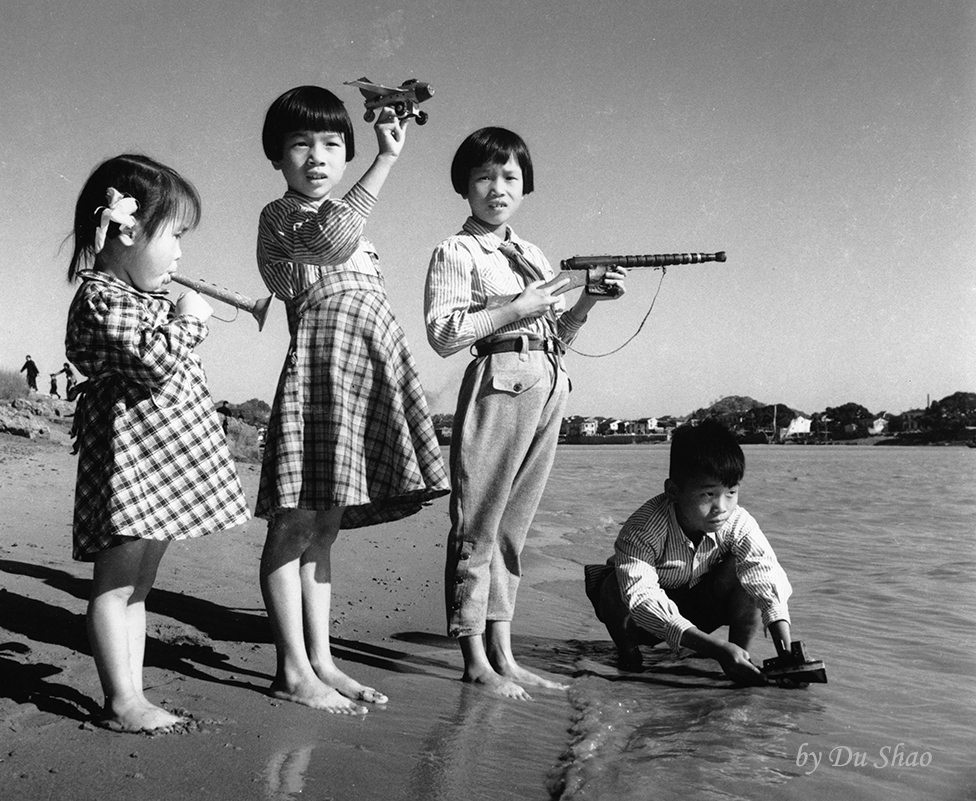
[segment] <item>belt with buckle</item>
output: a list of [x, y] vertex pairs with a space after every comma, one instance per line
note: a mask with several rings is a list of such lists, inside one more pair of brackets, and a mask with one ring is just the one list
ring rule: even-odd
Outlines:
[[565, 351], [562, 343], [555, 339], [537, 339], [521, 337], [507, 339], [490, 342], [479, 341], [473, 346], [474, 354], [478, 357], [499, 353], [511, 352], [540, 351], [562, 355]]

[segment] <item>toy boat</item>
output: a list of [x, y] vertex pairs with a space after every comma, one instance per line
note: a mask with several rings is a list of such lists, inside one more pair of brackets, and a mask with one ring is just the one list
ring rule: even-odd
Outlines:
[[794, 684], [827, 683], [825, 666], [822, 660], [810, 659], [801, 641], [792, 641], [790, 654], [764, 660], [761, 671], [769, 680], [788, 682]]

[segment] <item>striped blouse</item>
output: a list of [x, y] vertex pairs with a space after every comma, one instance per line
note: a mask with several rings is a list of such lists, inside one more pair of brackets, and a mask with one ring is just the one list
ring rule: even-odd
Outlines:
[[[498, 248], [502, 240], [475, 218], [469, 217], [460, 233], [440, 243], [433, 253], [428, 270], [425, 293], [425, 316], [428, 340], [437, 353], [446, 357], [486, 338], [493, 340], [510, 339], [522, 335], [541, 339], [551, 335], [544, 319], [524, 318], [497, 330], [493, 329], [489, 308], [497, 299], [519, 294], [525, 289], [525, 281], [511, 266], [509, 260]], [[558, 316], [556, 335], [566, 344], [571, 344], [585, 320], [566, 312], [565, 296], [560, 296], [553, 308]], [[525, 257], [551, 278], [554, 273], [547, 259], [539, 248], [519, 238], [508, 228], [509, 236], [521, 249]]]
[[682, 636], [693, 624], [682, 616], [664, 590], [695, 585], [729, 553], [733, 554], [738, 578], [748, 593], [754, 597], [761, 612], [764, 627], [777, 620], [790, 621], [787, 602], [793, 592], [789, 580], [755, 519], [742, 507], [737, 508], [725, 525], [716, 533], [705, 533], [697, 547], [687, 538], [677, 521], [673, 503], [662, 493], [648, 501], [627, 520], [616, 540], [614, 554], [610, 561], [615, 567], [623, 599], [636, 623], [655, 636], [664, 639], [676, 652]]
[[362, 235], [366, 221], [377, 200], [357, 182], [341, 200], [326, 199], [318, 204], [291, 189], [281, 198], [268, 204], [261, 212], [257, 248], [259, 270], [268, 289], [281, 299], [287, 301], [319, 281], [330, 268], [341, 265], [343, 269], [375, 275], [379, 274], [375, 249]]

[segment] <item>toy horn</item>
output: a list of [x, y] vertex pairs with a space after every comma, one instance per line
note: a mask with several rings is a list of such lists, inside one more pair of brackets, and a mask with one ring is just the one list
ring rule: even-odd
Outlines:
[[262, 330], [268, 313], [270, 309], [271, 296], [258, 300], [254, 300], [244, 295], [226, 288], [222, 288], [205, 281], [187, 278], [178, 274], [172, 274], [171, 280], [183, 286], [248, 312], [256, 319], [260, 331]]

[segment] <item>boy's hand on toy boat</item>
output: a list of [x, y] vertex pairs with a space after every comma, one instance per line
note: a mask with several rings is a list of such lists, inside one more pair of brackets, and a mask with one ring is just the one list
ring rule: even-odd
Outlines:
[[751, 661], [748, 651], [733, 643], [725, 643], [718, 658], [719, 663], [727, 677], [737, 683], [757, 686], [767, 685], [768, 681], [757, 666]]

